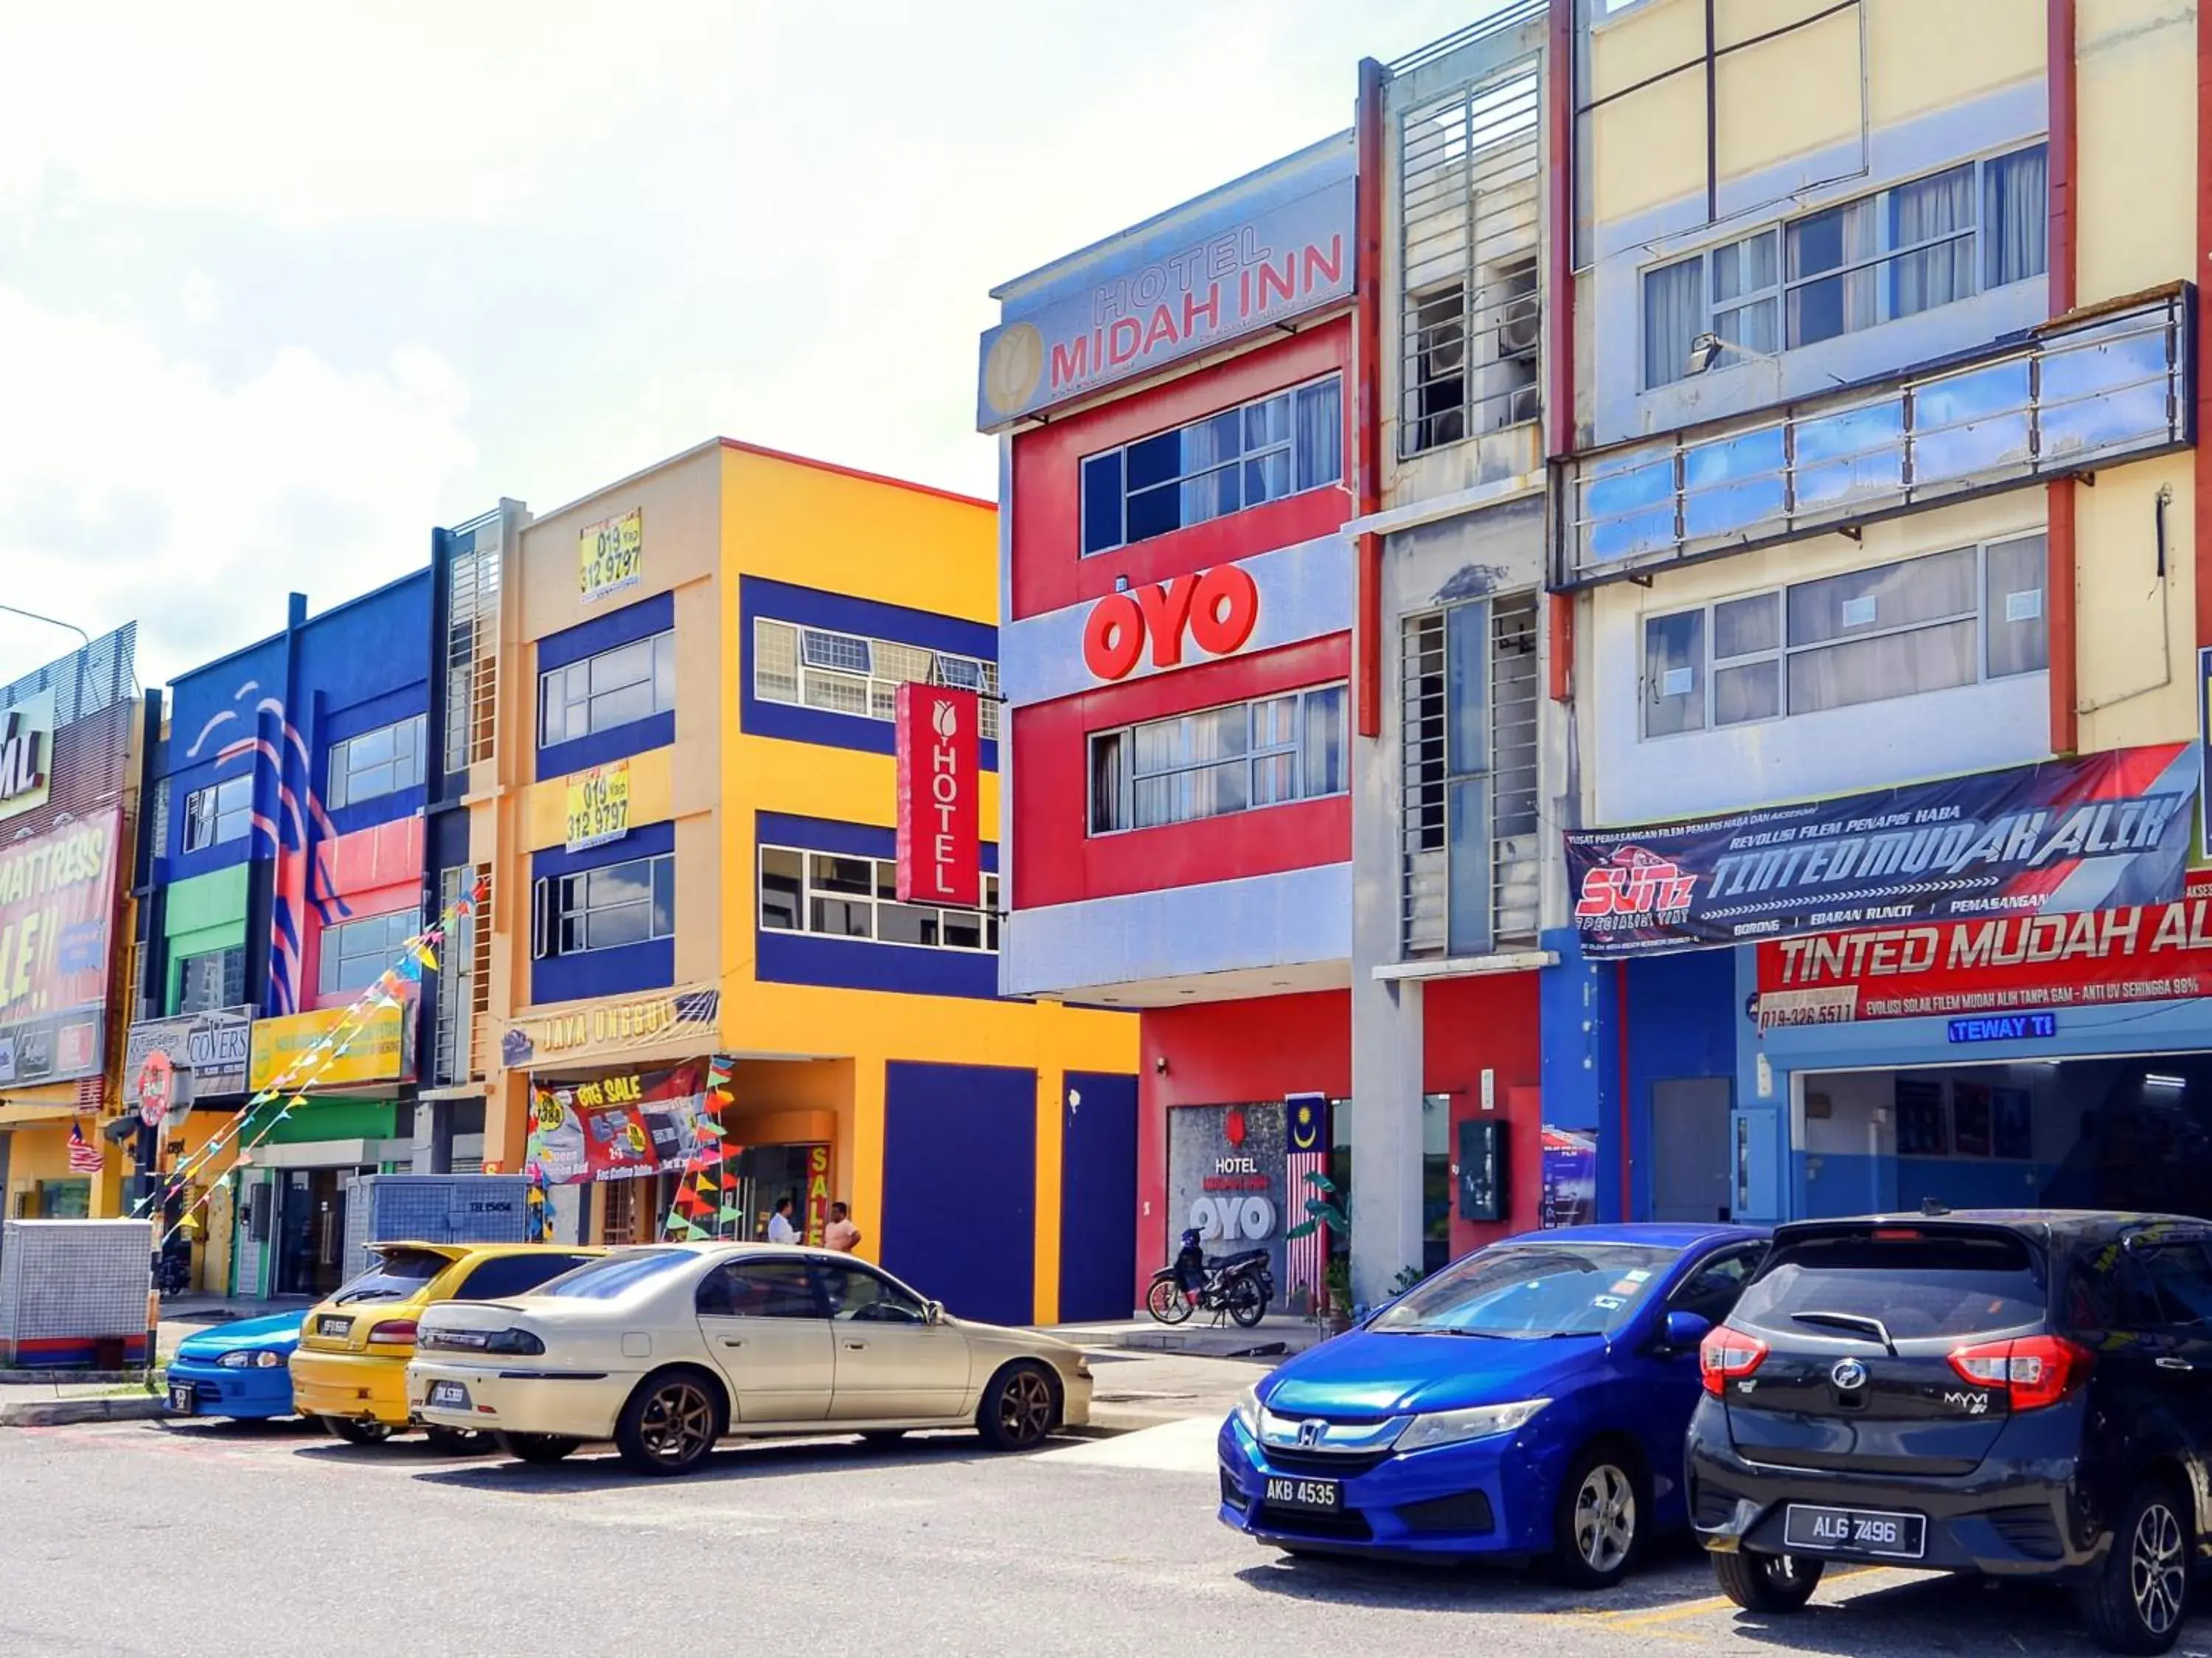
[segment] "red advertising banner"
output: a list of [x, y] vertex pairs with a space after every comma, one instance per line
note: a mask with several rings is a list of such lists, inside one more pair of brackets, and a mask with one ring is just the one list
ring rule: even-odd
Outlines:
[[806, 1201], [804, 1236], [810, 1246], [821, 1247], [824, 1239], [830, 1201], [830, 1146], [815, 1143], [806, 1148]]
[[1767, 1027], [2027, 1009], [2065, 1009], [2212, 994], [2212, 872], [2192, 872], [2184, 898], [2169, 903], [2066, 914], [2023, 915], [1808, 936], [1762, 943], [1758, 947], [1758, 1022]]
[[105, 1064], [107, 991], [113, 942], [121, 817], [111, 810], [0, 848], [0, 1084], [34, 1084], [71, 1081], [100, 1075]]
[[697, 1119], [709, 1110], [699, 1061], [668, 1069], [614, 1074], [586, 1082], [539, 1084], [533, 1089], [533, 1114], [525, 1161], [538, 1167], [550, 1185], [582, 1184], [629, 1179], [684, 1168], [697, 1153], [701, 1136]]
[[980, 765], [980, 700], [975, 692], [908, 682], [900, 684], [896, 692], [897, 817], [896, 896], [900, 901], [979, 908], [981, 896], [979, 823]]

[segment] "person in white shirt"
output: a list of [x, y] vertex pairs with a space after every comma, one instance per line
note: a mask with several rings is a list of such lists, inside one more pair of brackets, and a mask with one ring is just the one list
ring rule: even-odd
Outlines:
[[772, 1244], [793, 1244], [800, 1241], [800, 1234], [793, 1224], [791, 1216], [794, 1200], [787, 1195], [777, 1200], [769, 1222], [767, 1238]]

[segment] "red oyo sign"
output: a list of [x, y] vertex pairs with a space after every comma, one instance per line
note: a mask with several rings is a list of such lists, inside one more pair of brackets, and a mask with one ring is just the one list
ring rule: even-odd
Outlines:
[[898, 686], [896, 703], [897, 775], [896, 896], [901, 902], [933, 903], [969, 908], [980, 907], [981, 893], [978, 820], [980, 782], [979, 698], [971, 691], [906, 682]]
[[1186, 632], [1192, 644], [1212, 657], [1232, 654], [1250, 640], [1258, 619], [1259, 592], [1250, 574], [1236, 564], [1228, 564], [1107, 595], [1093, 607], [1085, 628], [1084, 655], [1086, 666], [1099, 680], [1119, 680], [1136, 670], [1149, 638], [1152, 667], [1164, 670], [1182, 665]]
[[2197, 872], [2182, 899], [2143, 906], [2069, 913], [2026, 914], [1807, 936], [1760, 943], [1757, 950], [1759, 1022], [1771, 1026], [2026, 1009], [2078, 1008], [2212, 994], [2212, 875]]

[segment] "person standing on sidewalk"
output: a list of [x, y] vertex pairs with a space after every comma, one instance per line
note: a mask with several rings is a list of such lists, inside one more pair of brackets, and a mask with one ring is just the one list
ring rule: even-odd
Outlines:
[[842, 1202], [832, 1203], [824, 1239], [826, 1247], [836, 1251], [849, 1253], [857, 1248], [862, 1238], [861, 1230], [850, 1220], [848, 1205]]
[[773, 1244], [793, 1244], [800, 1241], [799, 1234], [791, 1218], [794, 1199], [787, 1194], [775, 1202], [768, 1226], [767, 1240]]

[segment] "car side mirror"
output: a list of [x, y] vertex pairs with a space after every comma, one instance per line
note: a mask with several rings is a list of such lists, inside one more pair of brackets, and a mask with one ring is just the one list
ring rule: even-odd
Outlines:
[[1680, 1351], [1696, 1350], [1713, 1326], [1711, 1320], [1696, 1313], [1677, 1309], [1667, 1313], [1663, 1323], [1662, 1341], [1668, 1349]]
[[944, 1322], [945, 1310], [941, 1302], [933, 1300], [925, 1301], [923, 1308], [923, 1322], [928, 1326], [936, 1326]]

